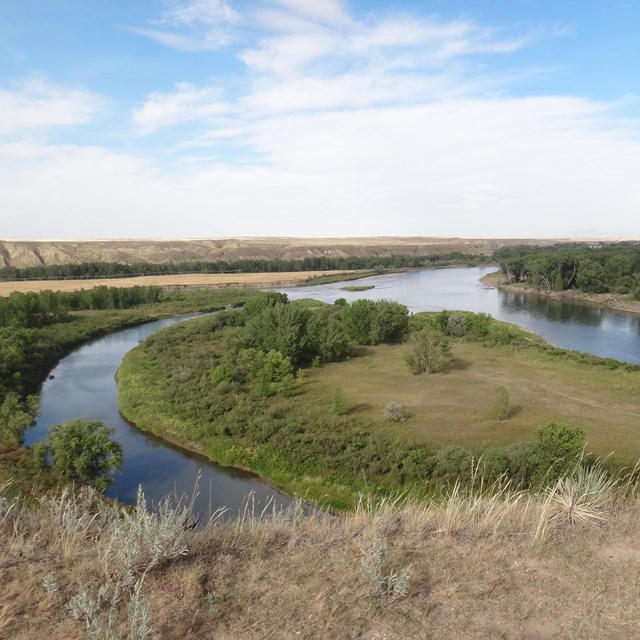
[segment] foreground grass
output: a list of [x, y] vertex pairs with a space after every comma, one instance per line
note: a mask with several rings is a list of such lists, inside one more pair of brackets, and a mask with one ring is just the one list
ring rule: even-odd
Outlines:
[[100, 501], [89, 491], [46, 496], [36, 505], [0, 498], [0, 561], [3, 571], [0, 583], [0, 636], [10, 638], [195, 638], [247, 639], [270, 638], [529, 639], [613, 638], [627, 640], [639, 637], [640, 555], [637, 538], [640, 510], [630, 483], [609, 483], [597, 471], [564, 479], [545, 494], [526, 494], [501, 485], [467, 491], [455, 486], [429, 505], [404, 498], [360, 505], [353, 513], [338, 517], [321, 512], [306, 517], [300, 509], [256, 514], [249, 508], [238, 521], [214, 520], [195, 530], [184, 527], [189, 509], [164, 503], [156, 515], [148, 512], [142, 497], [135, 509], [124, 511]]

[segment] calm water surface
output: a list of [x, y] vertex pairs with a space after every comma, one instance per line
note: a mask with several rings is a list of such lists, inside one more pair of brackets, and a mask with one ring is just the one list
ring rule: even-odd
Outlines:
[[167, 319], [128, 329], [101, 338], [78, 349], [62, 360], [51, 372], [54, 377], [43, 384], [40, 402], [40, 412], [35, 425], [26, 433], [26, 444], [30, 445], [46, 437], [51, 426], [75, 419], [96, 419], [116, 429], [115, 439], [122, 445], [124, 453], [124, 469], [115, 476], [115, 482], [105, 494], [129, 504], [135, 502], [138, 486], [142, 485], [148, 501], [155, 502], [167, 495], [192, 495], [197, 482], [199, 490], [194, 509], [203, 519], [220, 507], [228, 507], [230, 516], [242, 509], [248, 495], [260, 510], [271, 500], [278, 506], [288, 506], [291, 499], [277, 492], [257, 476], [243, 471], [221, 467], [210, 462], [204, 457], [181, 449], [131, 427], [121, 416], [117, 407], [117, 390], [114, 376], [125, 354], [142, 340], [159, 329], [175, 323], [181, 319]]
[[[251, 473], [220, 467], [195, 454], [187, 452], [133, 428], [122, 418], [117, 409], [117, 392], [114, 376], [125, 354], [153, 332], [181, 320], [168, 319], [121, 331], [89, 343], [62, 360], [52, 372], [53, 378], [43, 383], [39, 415], [36, 424], [27, 434], [26, 443], [30, 445], [44, 438], [52, 425], [79, 418], [100, 420], [116, 429], [116, 437], [124, 449], [124, 468], [106, 494], [127, 503], [134, 502], [138, 486], [142, 485], [149, 500], [156, 501], [168, 494], [191, 494], [200, 475], [196, 511], [204, 516], [221, 506], [228, 506], [232, 515], [242, 509], [248, 495], [252, 494], [259, 508], [272, 500], [278, 505], [287, 506], [292, 502]], [[525, 326], [559, 346], [640, 364], [640, 317], [585, 305], [567, 303], [486, 288], [478, 282], [481, 276], [496, 269], [491, 267], [434, 270], [378, 276], [363, 281], [376, 287], [365, 292], [346, 292], [339, 289], [347, 283], [283, 289], [291, 299], [309, 297], [332, 303], [340, 296], [350, 301], [360, 298], [395, 300], [404, 304], [413, 312], [455, 309], [489, 313], [496, 318]]]

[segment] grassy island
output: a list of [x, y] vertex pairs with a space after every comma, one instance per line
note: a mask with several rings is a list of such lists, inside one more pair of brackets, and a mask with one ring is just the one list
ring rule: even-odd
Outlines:
[[[361, 491], [386, 494], [407, 490], [420, 494], [431, 493], [448, 480], [467, 477], [474, 457], [482, 456], [483, 473], [493, 478], [506, 474], [526, 484], [535, 481], [535, 440], [540, 427], [553, 422], [583, 430], [589, 452], [608, 458], [612, 468], [633, 463], [640, 455], [638, 386], [640, 367], [554, 348], [532, 335], [480, 313], [454, 312], [409, 315], [401, 304], [361, 301], [333, 305], [304, 301], [290, 303], [269, 293], [270, 299], [239, 312], [227, 312], [164, 329], [127, 355], [118, 374], [121, 412], [138, 427], [202, 452], [219, 463], [253, 469], [284, 490], [338, 507], [351, 507]], [[449, 343], [450, 353], [440, 361], [437, 373], [413, 375], [405, 362], [415, 334], [437, 335]], [[509, 400], [506, 415], [496, 417], [496, 392], [501, 388]]]

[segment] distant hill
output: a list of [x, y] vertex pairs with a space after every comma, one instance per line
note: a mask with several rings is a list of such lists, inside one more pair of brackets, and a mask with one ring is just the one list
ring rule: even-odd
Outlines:
[[490, 254], [499, 247], [519, 244], [550, 245], [563, 241], [559, 239], [488, 239], [409, 237], [375, 237], [371, 238], [245, 238], [182, 240], [102, 240], [80, 241], [18, 241], [0, 240], [0, 266], [23, 267], [46, 266], [57, 264], [77, 264], [85, 262], [104, 262], [133, 263], [139, 262], [160, 263], [183, 261], [229, 261], [245, 259], [284, 259], [291, 260], [323, 256], [332, 257], [408, 255], [431, 255], [456, 251], [466, 254]]

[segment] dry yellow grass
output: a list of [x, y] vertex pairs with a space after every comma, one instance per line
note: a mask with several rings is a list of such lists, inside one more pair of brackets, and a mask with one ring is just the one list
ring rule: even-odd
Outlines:
[[[365, 506], [340, 518], [321, 513], [308, 518], [296, 511], [261, 520], [251, 518], [177, 534], [189, 553], [157, 564], [143, 576], [141, 593], [154, 638], [181, 639], [215, 638], [225, 640], [359, 638], [365, 639], [548, 640], [598, 639], [631, 640], [640, 637], [640, 548], [637, 537], [640, 510], [634, 502], [621, 503], [609, 494], [599, 526], [559, 525], [542, 543], [534, 541], [536, 530], [545, 513], [545, 499], [506, 491], [486, 495], [453, 493], [439, 504], [387, 503], [373, 507]], [[114, 530], [113, 516], [87, 521], [84, 510], [69, 504], [63, 526], [54, 516], [59, 507], [15, 507], [9, 512], [0, 513], [0, 567], [0, 634], [1, 638], [67, 640], [87, 637], [84, 621], [72, 622], [68, 605], [83, 588], [94, 599], [101, 586], [112, 592], [117, 568], [101, 562], [101, 550]], [[95, 616], [104, 627], [112, 609], [115, 634], [98, 637], [144, 637], [130, 636], [132, 589], [121, 588], [115, 605], [104, 599]], [[410, 575], [406, 591], [396, 597], [374, 592], [371, 575], [363, 571], [375, 548], [381, 550], [380, 577], [406, 568]], [[75, 533], [77, 545], [67, 544]]]
[[23, 293], [47, 290], [60, 291], [77, 291], [83, 289], [89, 289], [99, 286], [118, 287], [155, 286], [177, 288], [189, 287], [198, 288], [209, 288], [230, 286], [251, 287], [268, 287], [293, 285], [302, 282], [311, 277], [349, 273], [353, 271], [303, 271], [299, 272], [221, 274], [184, 274], [107, 279], [83, 280], [55, 280], [0, 282], [0, 296], [7, 296], [14, 291]]

